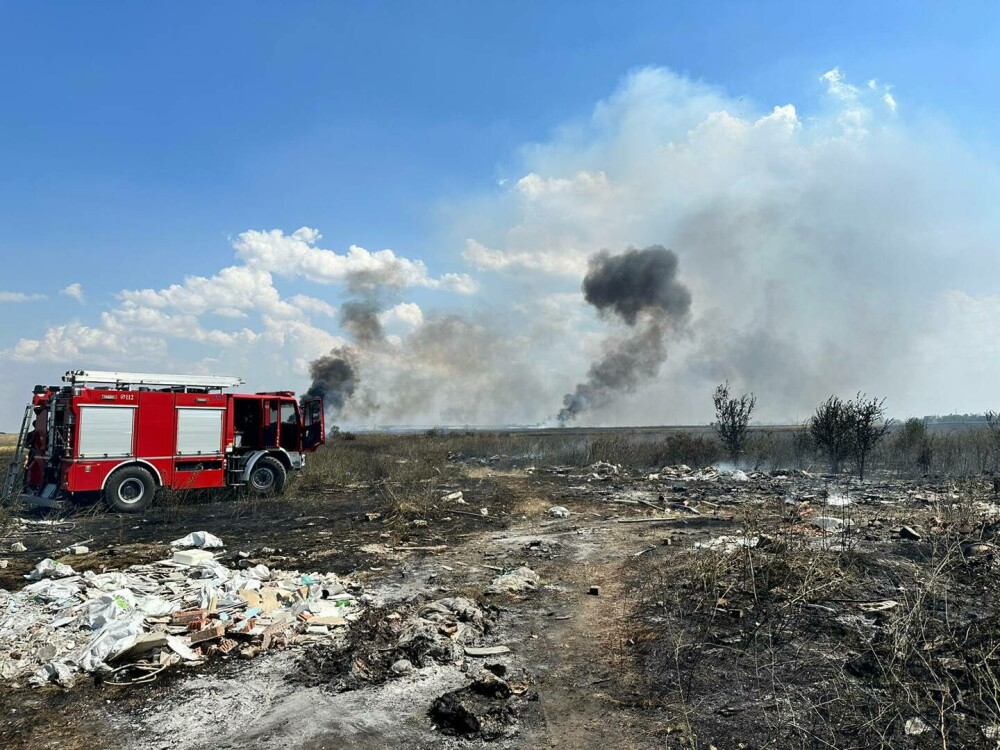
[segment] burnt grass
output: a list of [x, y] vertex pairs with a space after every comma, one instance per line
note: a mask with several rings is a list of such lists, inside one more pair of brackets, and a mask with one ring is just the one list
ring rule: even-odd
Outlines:
[[650, 562], [635, 561], [627, 566], [634, 618], [628, 625], [626, 652], [636, 663], [635, 679], [650, 705], [665, 709], [673, 719], [669, 735], [681, 747], [793, 748], [996, 747], [995, 728], [1000, 722], [1000, 635], [996, 567], [991, 546], [971, 556], [968, 540], [991, 540], [996, 530], [988, 526], [944, 530], [931, 541], [872, 537], [854, 544], [781, 533], [781, 521], [757, 521], [757, 546], [731, 549], [690, 549]]
[[[700, 506], [702, 516], [684, 516], [671, 527], [629, 526], [623, 547], [606, 549], [625, 592], [601, 610], [615, 634], [593, 668], [607, 674], [586, 691], [609, 695], [609, 715], [590, 718], [631, 728], [636, 747], [733, 748], [923, 748], [996, 747], [1000, 731], [1000, 615], [994, 526], [983, 522], [992, 484], [985, 478], [910, 479], [888, 457], [877, 466], [876, 481], [851, 487], [853, 532], [825, 535], [809, 525], [809, 513], [839, 515], [816, 498], [810, 511], [788, 503], [790, 488], [774, 477], [741, 484], [648, 482], [644, 476], [666, 464], [704, 465], [717, 458], [717, 447], [706, 434], [631, 435], [628, 430], [549, 434], [435, 433], [420, 435], [364, 435], [335, 441], [314, 455], [281, 498], [251, 498], [234, 493], [166, 493], [141, 517], [108, 513], [99, 505], [27, 516], [66, 524], [25, 534], [0, 508], [0, 551], [16, 538], [28, 547], [25, 553], [0, 552], [9, 567], [0, 570], [0, 587], [18, 589], [37, 560], [49, 555], [83, 571], [113, 569], [169, 557], [171, 540], [202, 528], [224, 538], [230, 563], [347, 574], [375, 584], [399, 573], [400, 562], [364, 550], [370, 546], [457, 546], [532, 517], [540, 536], [550, 523], [547, 508], [562, 503], [574, 509], [570, 524], [604, 528], [615, 515], [653, 514], [649, 508], [609, 502], [634, 490]], [[133, 692], [86, 684], [65, 692], [56, 688], [0, 690], [0, 747], [112, 747], [102, 711], [151, 699], [185, 673], [180, 671]], [[370, 607], [342, 645], [305, 650], [292, 680], [336, 691], [360, 689], [389, 679], [392, 662], [406, 657], [418, 665], [425, 655], [397, 651], [398, 627], [422, 602], [417, 599], [389, 610]], [[522, 553], [553, 583], [575, 560], [553, 537]], [[599, 459], [623, 464], [622, 476], [590, 483], [582, 468]], [[440, 706], [460, 719], [465, 705], [484, 697], [468, 689]], [[694, 547], [719, 535], [756, 538], [756, 546]], [[64, 557], [61, 548], [89, 539], [90, 554]], [[777, 452], [761, 460], [759, 469], [786, 468]], [[467, 505], [442, 502], [443, 495], [461, 489]], [[490, 695], [483, 715], [510, 708]], [[903, 524], [916, 528], [919, 539], [902, 538], [896, 529]], [[782, 454], [800, 460], [797, 444], [789, 441]], [[938, 500], [918, 503], [912, 494], [934, 493]], [[673, 545], [657, 545], [663, 535], [673, 536]]]

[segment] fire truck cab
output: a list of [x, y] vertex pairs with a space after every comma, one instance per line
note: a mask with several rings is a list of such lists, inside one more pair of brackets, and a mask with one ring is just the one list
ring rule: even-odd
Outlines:
[[239, 377], [107, 372], [78, 370], [65, 372], [62, 386], [35, 386], [33, 399], [26, 410], [15, 458], [0, 501], [16, 496], [28, 504], [59, 507], [64, 501], [100, 495], [113, 511], [139, 513], [151, 503], [159, 487], [176, 490], [240, 487], [259, 497], [281, 494], [289, 472], [304, 468], [306, 454], [314, 451], [326, 441], [322, 399], [297, 399], [292, 391], [260, 392], [252, 394], [223, 393], [245, 382]]

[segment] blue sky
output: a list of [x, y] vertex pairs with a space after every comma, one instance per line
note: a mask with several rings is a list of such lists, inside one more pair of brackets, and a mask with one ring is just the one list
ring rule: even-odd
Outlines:
[[[19, 338], [44, 338], [47, 329], [73, 319], [94, 327], [123, 290], [166, 288], [192, 275], [209, 277], [233, 261], [233, 239], [246, 230], [319, 228], [323, 247], [342, 252], [351, 244], [423, 261], [432, 277], [469, 271], [458, 260], [468, 233], [503, 223], [504, 210], [480, 211], [507, 185], [538, 167], [532, 144], [553, 144], [621, 86], [628, 73], [651, 65], [717, 91], [736, 116], [756, 116], [793, 101], [803, 121], [827, 111], [819, 77], [837, 66], [860, 88], [870, 78], [890, 87], [912, 132], [942, 128], [962, 152], [995, 164], [998, 153], [993, 129], [1000, 111], [994, 75], [999, 51], [996, 3], [929, 4], [875, 3], [452, 2], [396, 3], [4, 3], [0, 43], [3, 89], [0, 106], [0, 292], [47, 297], [0, 303], [0, 352], [12, 379], [52, 377], [64, 367], [57, 357], [35, 363], [9, 356]], [[338, 286], [316, 290], [302, 276], [282, 281], [281, 294], [307, 293], [336, 307], [344, 297]], [[28, 381], [0, 390], [0, 429], [7, 427]], [[469, 298], [439, 302], [424, 284], [405, 298], [424, 305], [469, 307]], [[530, 281], [499, 279], [482, 293], [503, 299]], [[181, 361], [200, 362], [205, 355], [187, 343], [169, 351]], [[58, 290], [80, 283], [85, 304]], [[305, 375], [276, 372], [260, 382], [290, 376], [301, 389]], [[334, 319], [324, 327], [339, 336]], [[572, 292], [574, 283], [550, 290]]]

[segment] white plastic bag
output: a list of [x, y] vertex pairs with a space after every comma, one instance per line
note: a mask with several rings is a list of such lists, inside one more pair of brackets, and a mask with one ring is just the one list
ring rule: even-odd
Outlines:
[[37, 564], [31, 573], [25, 575], [24, 577], [29, 580], [36, 581], [46, 578], [63, 578], [71, 576], [76, 573], [71, 566], [56, 562], [50, 558], [46, 558]]
[[197, 531], [189, 534], [181, 539], [171, 542], [171, 546], [182, 547], [195, 547], [203, 549], [221, 548], [225, 546], [220, 538], [206, 531]]

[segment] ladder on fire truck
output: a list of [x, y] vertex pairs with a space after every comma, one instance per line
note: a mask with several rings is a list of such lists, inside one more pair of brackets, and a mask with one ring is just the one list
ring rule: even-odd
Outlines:
[[23, 480], [25, 450], [28, 448], [27, 443], [34, 412], [33, 406], [30, 402], [26, 407], [14, 453], [6, 475], [0, 497], [0, 506], [5, 506], [10, 502], [16, 489], [20, 490]]
[[69, 370], [62, 377], [62, 381], [81, 387], [99, 385], [122, 389], [159, 388], [181, 388], [185, 390], [210, 391], [236, 387], [245, 383], [243, 378], [232, 376], [166, 374], [158, 373], [141, 373], [106, 371]]

